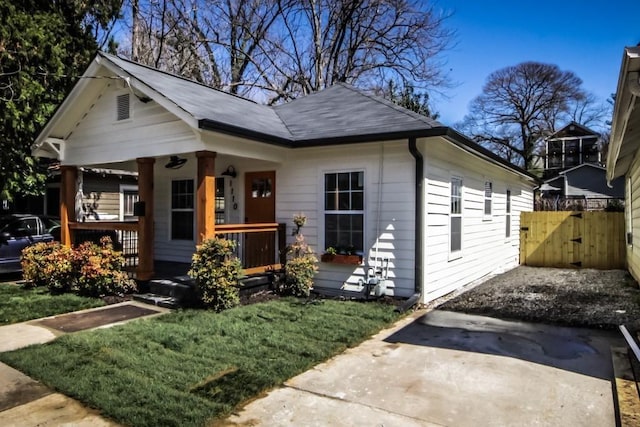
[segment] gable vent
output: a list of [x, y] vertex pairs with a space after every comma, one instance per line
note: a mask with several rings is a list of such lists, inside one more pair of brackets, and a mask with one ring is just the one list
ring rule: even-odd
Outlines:
[[117, 95], [117, 121], [125, 120], [130, 118], [130, 94]]

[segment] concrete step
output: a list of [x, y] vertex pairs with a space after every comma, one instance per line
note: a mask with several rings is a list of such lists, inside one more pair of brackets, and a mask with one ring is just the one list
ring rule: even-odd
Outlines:
[[148, 293], [171, 297], [181, 300], [186, 299], [192, 299], [195, 294], [195, 282], [187, 276], [180, 276], [180, 277], [161, 279], [157, 279], [151, 280], [148, 284]]
[[240, 288], [240, 292], [258, 292], [258, 291], [271, 289], [273, 287], [274, 279], [274, 275], [261, 275], [257, 276], [250, 276], [239, 280]]
[[180, 300], [170, 296], [154, 294], [155, 293], [146, 293], [144, 294], [134, 294], [133, 299], [144, 303], [161, 307], [165, 308], [174, 309], [182, 307], [183, 305]]
[[634, 427], [640, 425], [640, 396], [638, 392], [638, 386], [630, 357], [634, 357], [630, 352], [628, 347], [612, 347], [611, 352], [614, 371], [615, 387], [615, 397], [617, 404], [619, 420], [617, 424], [621, 427]]

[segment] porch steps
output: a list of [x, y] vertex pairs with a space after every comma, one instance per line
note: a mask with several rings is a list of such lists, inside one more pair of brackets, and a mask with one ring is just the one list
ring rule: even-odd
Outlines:
[[[147, 292], [133, 295], [134, 300], [166, 308], [175, 308], [193, 306], [196, 302], [196, 288], [195, 281], [188, 276], [177, 276], [169, 278], [155, 279], [150, 281], [146, 284]], [[250, 294], [264, 290], [273, 289], [274, 284], [277, 279], [277, 273], [264, 274], [249, 276], [240, 280], [240, 294]]]
[[627, 346], [625, 347], [611, 348], [614, 376], [615, 380], [614, 385], [617, 413], [618, 417], [617, 424], [622, 427], [640, 426], [640, 395], [639, 391], [640, 381], [640, 361], [638, 357], [638, 337], [635, 332], [630, 333], [624, 325], [619, 327], [625, 339]]
[[148, 282], [148, 292], [143, 294], [134, 294], [133, 299], [149, 304], [167, 308], [175, 308], [187, 306], [193, 304], [195, 300], [195, 282], [188, 276], [177, 276], [171, 278], [155, 279]]

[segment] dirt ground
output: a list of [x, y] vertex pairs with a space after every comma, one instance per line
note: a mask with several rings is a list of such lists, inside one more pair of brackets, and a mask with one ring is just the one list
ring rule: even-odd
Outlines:
[[510, 319], [576, 326], [612, 329], [621, 324], [640, 331], [640, 290], [637, 283], [628, 272], [621, 270], [567, 269], [541, 268], [521, 266], [506, 273], [494, 277], [445, 301], [436, 307], [440, 309]]

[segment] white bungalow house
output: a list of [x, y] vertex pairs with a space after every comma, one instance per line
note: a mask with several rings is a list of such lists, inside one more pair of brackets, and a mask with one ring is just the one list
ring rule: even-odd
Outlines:
[[249, 273], [280, 267], [279, 251], [291, 237], [293, 215], [304, 213], [309, 220], [302, 230], [309, 244], [321, 254], [331, 247], [344, 256], [320, 263], [315, 288], [360, 291], [369, 268], [388, 264], [387, 294], [427, 301], [491, 274], [513, 268], [519, 264], [519, 213], [532, 210], [535, 178], [479, 146], [449, 127], [343, 84], [273, 107], [265, 106], [114, 56], [100, 52], [35, 141], [34, 154], [58, 158], [62, 165], [61, 206], [62, 240], [70, 245], [75, 230], [94, 226], [74, 221], [75, 174], [79, 166], [138, 171], [138, 222], [99, 224], [103, 227], [133, 227], [139, 238], [138, 279], [153, 278], [154, 261], [189, 262], [197, 244], [205, 237], [220, 235], [240, 240], [243, 263]]
[[640, 282], [640, 114], [640, 46], [624, 48], [618, 83], [607, 160], [607, 179], [609, 184], [619, 177], [625, 177], [625, 214], [627, 238], [627, 264], [630, 272], [636, 280]]

